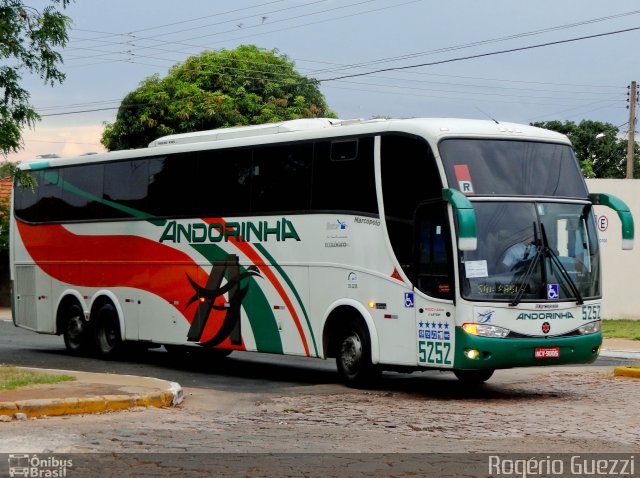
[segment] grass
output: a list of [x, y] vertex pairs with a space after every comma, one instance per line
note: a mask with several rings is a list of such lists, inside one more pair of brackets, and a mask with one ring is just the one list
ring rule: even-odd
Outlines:
[[28, 385], [41, 384], [49, 384], [75, 380], [75, 378], [68, 375], [43, 373], [24, 369], [9, 365], [0, 364], [0, 390], [11, 390]]
[[603, 320], [602, 327], [603, 336], [607, 338], [620, 338], [636, 340], [640, 340], [640, 320]]

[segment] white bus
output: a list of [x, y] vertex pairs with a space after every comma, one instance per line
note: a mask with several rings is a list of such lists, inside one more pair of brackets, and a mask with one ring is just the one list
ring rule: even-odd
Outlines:
[[625, 248], [633, 244], [633, 223], [628, 208], [614, 197], [588, 192], [567, 137], [530, 126], [461, 119], [421, 119], [354, 121], [312, 119], [174, 135], [154, 140], [148, 148], [25, 163], [22, 167], [37, 179], [37, 188], [15, 187], [10, 239], [15, 325], [43, 333], [62, 335], [69, 352], [92, 351], [105, 358], [116, 354], [128, 341], [180, 350], [189, 347], [217, 350], [204, 358], [240, 350], [336, 359], [338, 370], [346, 382], [357, 384], [381, 371], [452, 370], [460, 380], [483, 382], [499, 368], [592, 362], [601, 347], [601, 264], [592, 204], [610, 205], [620, 215]]

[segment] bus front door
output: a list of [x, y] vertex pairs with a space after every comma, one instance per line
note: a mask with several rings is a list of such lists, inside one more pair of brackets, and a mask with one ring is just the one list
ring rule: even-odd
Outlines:
[[417, 349], [417, 359], [418, 365], [437, 368], [453, 368], [455, 333], [454, 306], [453, 301], [455, 284], [454, 280], [451, 238], [446, 205], [443, 201], [431, 201], [422, 204], [417, 208], [415, 217], [414, 254], [415, 286], [418, 291], [415, 298]]

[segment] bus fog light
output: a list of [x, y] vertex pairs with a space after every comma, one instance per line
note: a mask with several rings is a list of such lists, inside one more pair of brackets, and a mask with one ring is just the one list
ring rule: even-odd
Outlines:
[[467, 333], [471, 335], [498, 338], [504, 338], [509, 334], [509, 330], [504, 328], [492, 325], [484, 324], [468, 323], [462, 324], [462, 329]]
[[597, 321], [591, 322], [583, 325], [578, 328], [578, 332], [582, 335], [594, 334], [595, 333], [599, 332], [601, 329], [601, 321], [599, 320]]
[[469, 359], [473, 360], [477, 359], [480, 355], [480, 353], [478, 350], [472, 349], [467, 349], [466, 351], [465, 349], [465, 354]]

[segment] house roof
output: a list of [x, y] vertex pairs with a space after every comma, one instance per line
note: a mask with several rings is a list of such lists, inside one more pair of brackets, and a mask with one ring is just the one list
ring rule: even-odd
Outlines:
[[11, 198], [12, 188], [12, 177], [7, 177], [0, 180], [0, 202], [9, 202]]

